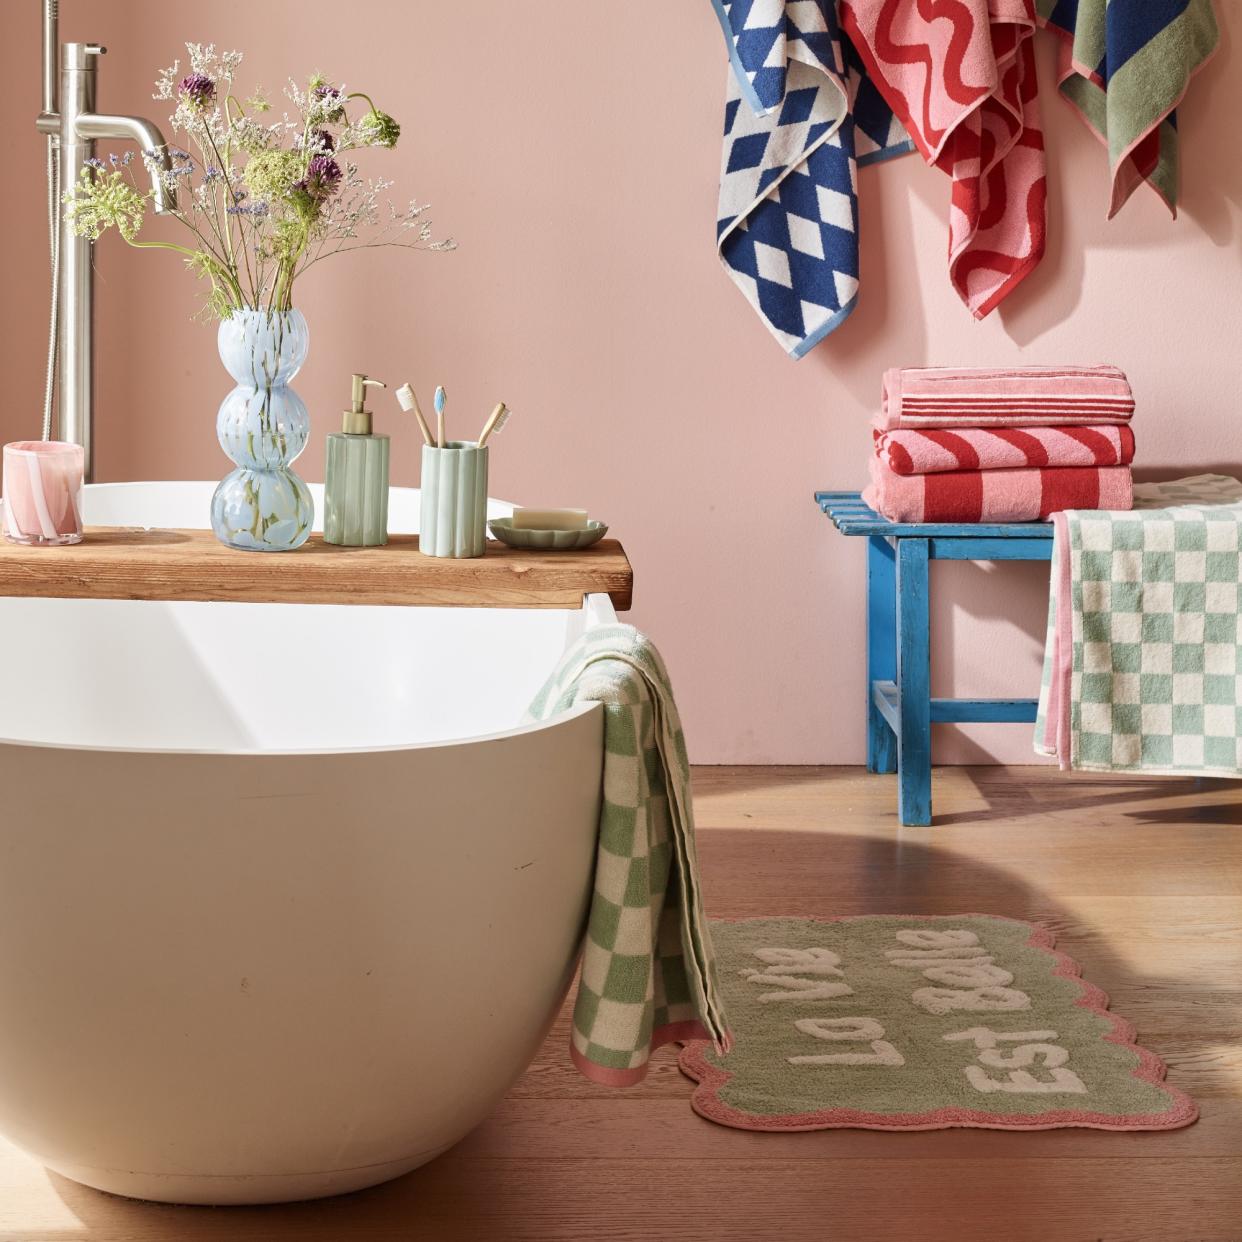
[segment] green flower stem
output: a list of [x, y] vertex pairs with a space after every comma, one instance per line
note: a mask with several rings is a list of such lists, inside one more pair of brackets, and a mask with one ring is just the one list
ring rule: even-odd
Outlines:
[[[208, 270], [214, 286], [217, 278], [228, 286], [238, 308], [244, 308], [247, 304], [240, 285], [226, 266], [214, 257]], [[193, 261], [201, 258], [202, 252], [170, 242], [162, 241], [136, 241], [127, 239], [127, 244], [134, 248], [151, 248], [171, 250], [180, 253]]]
[[[226, 210], [223, 218], [224, 238], [229, 265], [236, 271], [231, 218], [227, 213], [227, 206], [232, 205], [234, 193], [233, 184], [229, 175], [229, 165], [220, 154], [209, 127], [204, 126], [204, 131], [221, 174]], [[243, 244], [243, 256], [245, 260], [247, 275], [253, 286], [253, 277], [249, 270], [249, 260]]]
[[[251, 287], [251, 294], [254, 304], [258, 304], [262, 298], [261, 273], [258, 256], [254, 259], [255, 267], [251, 270], [250, 247], [247, 243], [245, 216], [238, 216], [237, 222], [248, 279]], [[225, 120], [227, 124], [226, 133], [231, 134], [233, 121], [231, 107], [236, 108], [237, 120], [245, 119], [246, 111], [242, 103], [233, 96], [230, 90], [225, 96], [223, 105]], [[225, 167], [231, 167], [232, 153], [232, 141], [230, 137], [226, 139], [224, 151]], [[253, 237], [257, 242], [259, 234], [257, 225], [252, 228]]]

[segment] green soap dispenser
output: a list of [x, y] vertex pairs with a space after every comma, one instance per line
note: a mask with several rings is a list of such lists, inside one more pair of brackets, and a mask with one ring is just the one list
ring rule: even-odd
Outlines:
[[355, 372], [352, 377], [351, 408], [343, 412], [342, 431], [328, 435], [325, 478], [324, 537], [326, 543], [347, 546], [376, 546], [386, 544], [390, 469], [390, 436], [372, 434], [372, 413], [365, 408], [365, 388], [369, 385], [384, 388], [386, 384]]

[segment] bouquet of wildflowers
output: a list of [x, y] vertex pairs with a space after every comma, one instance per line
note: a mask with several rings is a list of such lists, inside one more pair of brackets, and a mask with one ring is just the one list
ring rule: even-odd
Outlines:
[[387, 245], [426, 250], [452, 250], [454, 242], [433, 240], [425, 206], [412, 201], [403, 209], [380, 199], [393, 183], [362, 178], [349, 153], [368, 148], [393, 148], [401, 127], [366, 96], [314, 75], [303, 87], [290, 79], [284, 94], [292, 109], [273, 121], [271, 105], [259, 92], [242, 101], [232, 89], [242, 53], [217, 53], [213, 44], [186, 43], [190, 72], [182, 75], [179, 61], [158, 75], [154, 99], [176, 101], [170, 122], [185, 148], [170, 144], [171, 168], [164, 168], [161, 151], [139, 152], [149, 172], [177, 192], [176, 219], [193, 233], [194, 244], [138, 239], [154, 191], [140, 187], [133, 175], [134, 152], [88, 161], [74, 187], [64, 195], [65, 212], [78, 234], [96, 239], [111, 226], [133, 247], [167, 249], [182, 253], [188, 268], [210, 283], [206, 309], [223, 320], [242, 307], [277, 312], [290, 310], [295, 277], [323, 258], [350, 250]]

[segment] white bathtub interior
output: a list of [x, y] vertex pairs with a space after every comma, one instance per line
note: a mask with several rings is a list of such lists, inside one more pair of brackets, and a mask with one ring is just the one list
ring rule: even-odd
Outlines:
[[[47, 744], [117, 748], [255, 752], [399, 747], [499, 733], [514, 728], [570, 641], [588, 624], [616, 620], [607, 597], [593, 597], [583, 610], [437, 608], [30, 599], [0, 599], [7, 658], [4, 695], [0, 697], [0, 739]], [[201, 528], [208, 509], [211, 483], [93, 485], [85, 490], [87, 524]], [[418, 491], [393, 488], [390, 529], [417, 530]], [[494, 514], [512, 511], [504, 502], [490, 502]], [[321, 509], [322, 489], [312, 488]]]

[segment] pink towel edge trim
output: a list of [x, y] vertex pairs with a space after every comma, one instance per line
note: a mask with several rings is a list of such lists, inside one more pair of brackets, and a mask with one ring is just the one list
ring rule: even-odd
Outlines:
[[1074, 759], [1071, 732], [1071, 716], [1073, 640], [1072, 575], [1072, 554], [1069, 546], [1068, 521], [1065, 512], [1054, 515], [1054, 527], [1059, 526], [1060, 536], [1060, 555], [1057, 566], [1056, 664], [1053, 671], [1060, 689], [1058, 712], [1055, 717], [1055, 745], [1061, 771], [1072, 769]]
[[[640, 1066], [624, 1069], [600, 1065], [588, 1059], [573, 1043], [571, 1032], [570, 1043], [570, 1055], [572, 1063], [584, 1077], [599, 1084], [612, 1087], [625, 1087], [637, 1084], [647, 1077], [649, 1070], [649, 1059]], [[672, 1042], [699, 1041], [709, 1045], [712, 1041], [709, 1032], [699, 1019], [691, 1019], [668, 1024], [653, 1031], [647, 1055], [664, 1045]], [[724, 1043], [719, 1046], [723, 1055], [732, 1047], [732, 1037], [726, 1033]]]

